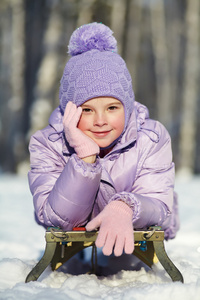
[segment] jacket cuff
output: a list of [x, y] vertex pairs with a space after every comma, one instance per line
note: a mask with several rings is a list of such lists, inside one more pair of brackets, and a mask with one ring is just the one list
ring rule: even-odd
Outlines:
[[133, 194], [126, 192], [122, 192], [120, 193], [116, 193], [109, 201], [109, 203], [113, 201], [115, 201], [120, 200], [124, 202], [132, 209], [133, 213], [133, 220], [136, 219], [138, 219], [140, 207], [141, 204]]
[[96, 174], [101, 173], [102, 168], [100, 163], [100, 159], [97, 157], [96, 161], [93, 163], [88, 163], [84, 161], [80, 158], [79, 158], [77, 154], [73, 154], [71, 157], [72, 161], [74, 161], [74, 165], [76, 170], [80, 170], [84, 173], [82, 174], [87, 174], [87, 177], [90, 174]]
[[133, 224], [137, 229], [140, 228], [146, 228], [153, 225], [162, 226], [164, 222], [169, 215], [170, 213], [165, 203], [157, 199], [151, 198], [136, 194], [126, 192], [122, 192], [114, 195], [110, 200], [110, 201], [121, 200], [123, 201], [131, 207], [133, 211]]

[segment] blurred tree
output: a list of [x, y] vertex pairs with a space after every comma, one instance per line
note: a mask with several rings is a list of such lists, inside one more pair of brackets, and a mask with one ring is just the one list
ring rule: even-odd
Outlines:
[[43, 54], [39, 69], [38, 71], [35, 89], [35, 100], [29, 109], [30, 109], [30, 124], [29, 137], [38, 130], [46, 126], [48, 123], [49, 116], [54, 107], [52, 99], [55, 97], [55, 90], [57, 86], [58, 80], [57, 72], [59, 63], [59, 53], [58, 49], [60, 41], [62, 34], [62, 21], [59, 3], [55, 5], [51, 5], [49, 12], [49, 16], [46, 28], [44, 35], [43, 43], [41, 46], [43, 49]]
[[158, 119], [167, 127], [169, 127], [172, 121], [172, 105], [171, 86], [170, 77], [169, 62], [169, 58], [167, 44], [166, 31], [165, 12], [164, 1], [155, 1], [150, 7], [151, 33], [152, 31], [152, 43], [155, 66], [156, 82], [157, 97], [156, 95], [157, 111]]
[[133, 88], [135, 92], [139, 89], [138, 86], [137, 81], [139, 76], [136, 76], [136, 71], [140, 62], [140, 45], [142, 30], [140, 26], [137, 25], [142, 23], [142, 20], [143, 8], [141, 4], [133, 1], [127, 1], [126, 14], [126, 26], [125, 31], [126, 29], [126, 39], [124, 39], [123, 53], [123, 57], [125, 58], [131, 74], [133, 82]]
[[26, 18], [25, 29], [25, 71], [24, 75], [25, 87], [25, 97], [26, 99], [24, 109], [24, 114], [23, 118], [24, 122], [24, 132], [26, 135], [28, 127], [31, 127], [31, 106], [35, 99], [36, 95], [35, 91], [35, 87], [37, 83], [37, 77], [41, 62], [43, 58], [44, 52], [44, 36], [48, 22], [49, 16], [50, 5], [47, 5], [46, 0], [35, 1], [29, 0], [24, 1], [25, 5]]
[[136, 100], [141, 102], [148, 106], [151, 118], [155, 118], [165, 124], [172, 137], [174, 157], [177, 168], [200, 172], [200, 159], [198, 155], [198, 149], [200, 149], [200, 137], [197, 132], [200, 127], [200, 121], [197, 117], [199, 110], [200, 93], [199, 80], [199, 49], [200, 45], [199, 30], [200, 4], [199, 0], [77, 0], [42, 0], [38, 1], [26, 0], [0, 0], [0, 7], [0, 149], [0, 170], [13, 172], [18, 170], [29, 157], [27, 146], [31, 134], [37, 130], [47, 125], [50, 112], [59, 104], [59, 82], [66, 62], [69, 58], [67, 54], [67, 45], [72, 32], [75, 28], [89, 22], [102, 22], [111, 27], [118, 42], [118, 51], [125, 59], [133, 79], [133, 86]]
[[25, 21], [24, 0], [14, 0], [7, 3], [3, 0], [4, 9], [8, 10], [10, 14], [11, 20], [10, 24], [3, 23], [4, 27], [6, 31], [10, 29], [12, 34], [10, 37], [10, 54], [7, 58], [10, 64], [10, 75], [9, 73], [10, 81], [10, 93], [8, 94], [9, 100], [7, 99], [6, 107], [2, 107], [3, 112], [2, 119], [5, 123], [6, 127], [2, 123], [1, 142], [1, 151], [0, 153], [3, 158], [3, 164], [5, 169], [8, 170], [15, 171], [16, 166], [24, 157], [26, 151], [24, 142], [23, 131], [23, 118], [24, 96], [24, 92], [25, 88], [24, 83], [24, 72], [25, 64], [24, 66], [25, 54], [25, 39], [24, 41], [25, 34], [24, 30], [25, 26]]
[[182, 115], [182, 119], [180, 135], [180, 150], [179, 148], [180, 156], [180, 169], [185, 170], [190, 173], [193, 173], [196, 153], [195, 152], [197, 140], [196, 141], [197, 121], [197, 114], [198, 110], [197, 106], [199, 94], [200, 68], [200, 37], [199, 33], [200, 25], [200, 0], [192, 0], [194, 1], [187, 0], [187, 4], [185, 26], [185, 30], [186, 48], [184, 64], [184, 77], [183, 92]]

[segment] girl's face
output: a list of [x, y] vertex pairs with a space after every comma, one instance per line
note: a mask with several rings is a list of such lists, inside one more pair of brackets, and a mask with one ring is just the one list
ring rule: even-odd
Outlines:
[[81, 105], [82, 109], [82, 114], [80, 120], [78, 124], [78, 128], [85, 134], [93, 140], [95, 141], [98, 146], [102, 148], [107, 147], [120, 136], [124, 129], [125, 123], [125, 114], [123, 105], [120, 101], [115, 98], [111, 97], [96, 97], [98, 98], [93, 98], [87, 101]]

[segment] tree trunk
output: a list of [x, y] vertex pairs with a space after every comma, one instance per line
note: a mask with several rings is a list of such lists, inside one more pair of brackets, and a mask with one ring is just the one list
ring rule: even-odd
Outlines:
[[185, 171], [188, 173], [192, 173], [194, 168], [195, 156], [196, 139], [197, 121], [197, 105], [199, 86], [199, 72], [200, 68], [199, 61], [200, 54], [199, 43], [199, 28], [200, 4], [199, 0], [187, 0], [186, 19], [185, 27], [186, 35], [186, 50], [184, 63], [184, 77], [183, 92], [182, 115], [182, 119], [180, 137], [180, 167], [179, 165], [180, 171]]
[[179, 83], [180, 79], [180, 75], [179, 71], [182, 64], [182, 58], [184, 50], [181, 43], [181, 39], [184, 34], [184, 28], [183, 23], [180, 19], [181, 12], [181, 8], [176, 1], [170, 1], [168, 6], [167, 25], [167, 40], [170, 65], [170, 75], [171, 81], [170, 85], [171, 91], [171, 101], [172, 105], [171, 107], [172, 121], [170, 127], [172, 135], [174, 134], [172, 130], [179, 126], [178, 125], [180, 121], [180, 108], [182, 97], [181, 99], [182, 94], [180, 85]]
[[24, 95], [24, 72], [25, 50], [25, 42], [24, 38], [25, 32], [25, 21], [24, 0], [14, 0], [10, 2], [12, 11], [12, 24], [11, 59], [11, 92], [12, 96], [8, 103], [9, 117], [6, 122], [10, 122], [9, 127], [9, 131], [7, 136], [6, 147], [7, 145], [6, 156], [7, 164], [11, 170], [15, 170], [19, 162], [24, 158], [25, 154], [25, 139], [23, 131], [23, 117]]
[[124, 55], [127, 65], [128, 68], [132, 77], [134, 91], [137, 91], [137, 80], [139, 80], [139, 77], [136, 72], [139, 62], [140, 45], [141, 33], [141, 29], [142, 7], [141, 3], [136, 2], [136, 3], [133, 1], [129, 1], [127, 9], [128, 11], [128, 18], [127, 39], [123, 49]]
[[111, 29], [113, 30], [114, 34], [115, 37], [117, 41], [118, 51], [119, 54], [122, 55], [123, 49], [123, 38], [125, 26], [126, 7], [126, 1], [117, 0], [113, 0], [112, 2], [111, 0], [112, 5], [111, 18]]
[[164, 0], [157, 1], [150, 6], [151, 20], [152, 42], [155, 64], [156, 79], [157, 99], [157, 103], [158, 119], [168, 128], [170, 125], [172, 120], [171, 109], [172, 104], [171, 101], [170, 78], [169, 67], [168, 54], [166, 42], [166, 30], [165, 19]]
[[81, 0], [79, 6], [79, 12], [77, 24], [77, 27], [81, 27], [80, 26], [91, 22], [92, 14], [92, 7], [95, 1], [96, 0], [89, 0], [91, 1], [85, 0]]
[[[58, 71], [60, 62], [59, 57], [58, 45], [59, 47], [62, 31], [62, 20], [59, 9], [59, 5], [55, 6], [52, 6], [47, 27], [44, 38], [44, 44], [42, 45], [44, 49], [44, 55], [39, 69], [37, 81], [36, 85], [35, 100], [31, 109], [31, 122], [30, 129], [28, 135], [29, 137], [38, 130], [47, 126], [49, 117], [53, 109], [54, 103], [54, 92], [55, 88], [58, 84], [60, 77], [58, 80]], [[66, 48], [67, 51], [67, 45]]]

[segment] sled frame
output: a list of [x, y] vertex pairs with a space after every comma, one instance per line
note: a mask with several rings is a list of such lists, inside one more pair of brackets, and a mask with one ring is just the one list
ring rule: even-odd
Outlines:
[[[49, 227], [46, 231], [45, 237], [46, 241], [46, 246], [44, 254], [40, 260], [28, 275], [25, 281], [27, 283], [31, 281], [36, 281], [48, 266], [50, 264], [53, 271], [56, 270], [77, 253], [86, 248], [92, 246], [92, 269], [91, 273], [95, 273], [97, 261], [96, 260], [96, 248], [95, 243], [98, 233], [98, 231], [89, 232], [80, 230], [76, 231], [62, 231], [61, 229], [53, 227]], [[134, 231], [135, 248], [133, 254], [148, 266], [151, 268], [156, 261], [160, 261], [163, 267], [173, 281], [177, 281], [184, 282], [182, 274], [173, 263], [168, 256], [165, 250], [164, 243], [164, 231], [159, 227], [150, 227], [148, 230]], [[145, 244], [146, 249], [142, 249], [142, 244]]]

